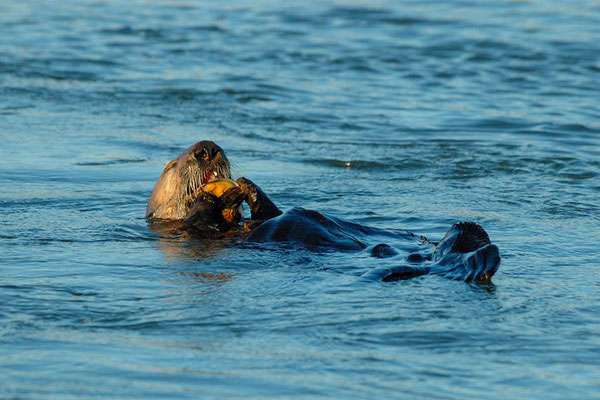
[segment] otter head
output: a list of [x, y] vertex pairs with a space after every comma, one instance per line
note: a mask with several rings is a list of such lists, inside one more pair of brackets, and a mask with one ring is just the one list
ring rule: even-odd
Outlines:
[[146, 218], [153, 219], [165, 219], [174, 220], [185, 219], [192, 204], [200, 192], [200, 187], [213, 179], [231, 179], [229, 162], [222, 148], [211, 141], [201, 141], [188, 148], [178, 157], [167, 164], [152, 192], [146, 210]]

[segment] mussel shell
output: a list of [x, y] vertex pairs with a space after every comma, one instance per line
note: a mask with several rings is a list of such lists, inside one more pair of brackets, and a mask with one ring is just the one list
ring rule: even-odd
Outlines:
[[222, 196], [223, 193], [232, 188], [239, 186], [237, 182], [231, 179], [215, 179], [208, 182], [200, 188], [202, 191], [210, 193], [218, 197]]

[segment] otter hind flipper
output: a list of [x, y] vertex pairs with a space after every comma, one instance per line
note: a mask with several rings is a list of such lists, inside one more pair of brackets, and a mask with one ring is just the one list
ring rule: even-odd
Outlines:
[[[421, 253], [409, 254], [406, 258], [406, 263], [424, 263], [420, 265], [407, 265], [379, 268], [368, 273], [366, 277], [372, 280], [390, 282], [409, 279], [427, 274], [438, 275], [448, 279], [470, 282], [476, 282], [480, 283], [487, 282], [495, 274], [499, 267], [501, 259], [498, 247], [492, 243], [486, 231], [478, 224], [471, 222], [462, 222], [452, 226], [442, 240], [435, 244], [434, 248]], [[385, 245], [378, 245], [373, 248], [372, 254], [376, 257], [381, 253], [385, 254], [387, 250]], [[426, 243], [435, 243], [427, 241]]]
[[462, 222], [452, 226], [442, 240], [436, 246], [434, 250], [434, 265], [430, 272], [451, 279], [469, 282], [481, 282], [488, 281], [495, 273], [499, 267], [501, 259], [498, 247], [492, 244], [486, 231], [478, 224], [471, 222]]
[[487, 233], [481, 226], [473, 222], [463, 222], [454, 224], [449, 233], [455, 230], [460, 232], [452, 245], [451, 251], [459, 253], [465, 253], [473, 251], [486, 245], [491, 244], [491, 242]]

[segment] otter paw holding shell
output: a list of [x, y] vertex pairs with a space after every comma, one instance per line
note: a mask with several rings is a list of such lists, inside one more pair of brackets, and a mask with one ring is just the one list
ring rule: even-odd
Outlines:
[[203, 230], [215, 228], [222, 231], [229, 227], [236, 225], [241, 221], [242, 215], [240, 206], [247, 196], [242, 190], [234, 181], [226, 182], [230, 180], [220, 180], [209, 182], [202, 187], [197, 197], [191, 207], [187, 218], [187, 222], [199, 229]]

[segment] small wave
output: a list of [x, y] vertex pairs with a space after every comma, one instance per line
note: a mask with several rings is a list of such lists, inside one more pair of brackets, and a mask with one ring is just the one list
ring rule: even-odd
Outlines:
[[452, 20], [434, 19], [428, 19], [416, 17], [408, 15], [398, 15], [388, 9], [382, 8], [375, 8], [356, 6], [344, 6], [340, 7], [334, 7], [321, 16], [328, 21], [334, 18], [338, 18], [353, 22], [361, 22], [371, 24], [386, 24], [394, 26], [432, 25], [450, 24], [456, 22]]
[[389, 168], [390, 165], [375, 161], [353, 160], [326, 159], [325, 159], [313, 159], [306, 161], [311, 164], [322, 165], [330, 167], [350, 169], [378, 169]]
[[147, 229], [147, 227], [143, 224], [123, 224], [114, 228], [114, 230], [110, 233], [106, 234], [117, 241], [147, 241], [145, 240], [152, 241], [156, 240], [156, 235]]
[[254, 132], [250, 131], [252, 132], [243, 132], [237, 133], [241, 136], [247, 139], [263, 141], [279, 143], [289, 143], [291, 139], [282, 138], [275, 136], [268, 136]]
[[17, 75], [26, 78], [37, 78], [50, 79], [60, 81], [94, 81], [98, 80], [98, 76], [94, 73], [72, 70], [60, 70], [38, 69], [32, 69], [24, 68], [17, 73]]
[[329, 61], [329, 65], [334, 66], [346, 67], [341, 70], [345, 70], [347, 69], [360, 72], [376, 72], [376, 69], [369, 65], [369, 60], [362, 57], [348, 56], [333, 58]]
[[105, 67], [120, 66], [124, 65], [121, 62], [113, 60], [103, 59], [88, 57], [75, 57], [71, 58], [59, 57], [51, 57], [47, 58], [39, 58], [28, 60], [28, 63], [35, 64], [59, 65], [64, 66], [79, 67], [83, 65], [98, 66]]
[[165, 32], [161, 29], [143, 28], [133, 28], [129, 26], [122, 26], [117, 28], [113, 28], [103, 29], [99, 31], [100, 33], [114, 35], [138, 35], [147, 38], [157, 38], [165, 36]]
[[0, 114], [9, 115], [15, 114], [22, 110], [30, 109], [35, 107], [32, 105], [24, 105], [22, 106], [9, 106], [2, 108], [0, 108]]
[[242, 103], [246, 103], [254, 101], [261, 101], [265, 102], [272, 101], [272, 99], [268, 97], [267, 93], [261, 92], [263, 93], [252, 90], [242, 90], [236, 89], [227, 88], [219, 90], [219, 92], [235, 98], [238, 102]]
[[576, 133], [591, 133], [595, 134], [600, 133], [600, 129], [596, 129], [582, 124], [545, 124], [540, 126], [540, 130], [543, 130], [548, 132], [557, 133], [571, 134]]
[[123, 164], [142, 163], [148, 161], [145, 159], [114, 159], [112, 160], [99, 161], [93, 162], [95, 161], [89, 162], [79, 162], [75, 163], [75, 165], [86, 166], [99, 166], [116, 165]]
[[595, 204], [579, 201], [570, 201], [550, 200], [542, 207], [541, 212], [555, 216], [559, 216], [562, 218], [571, 218], [586, 217], [598, 220], [600, 208]]
[[480, 129], [490, 129], [502, 131], [518, 130], [527, 129], [533, 126], [531, 123], [524, 120], [501, 118], [487, 118], [483, 119], [477, 120], [470, 125], [470, 127]]
[[193, 31], [204, 32], [217, 32], [222, 33], [227, 31], [226, 29], [218, 25], [212, 24], [208, 24], [210, 25], [202, 25], [194, 26], [187, 28]]

